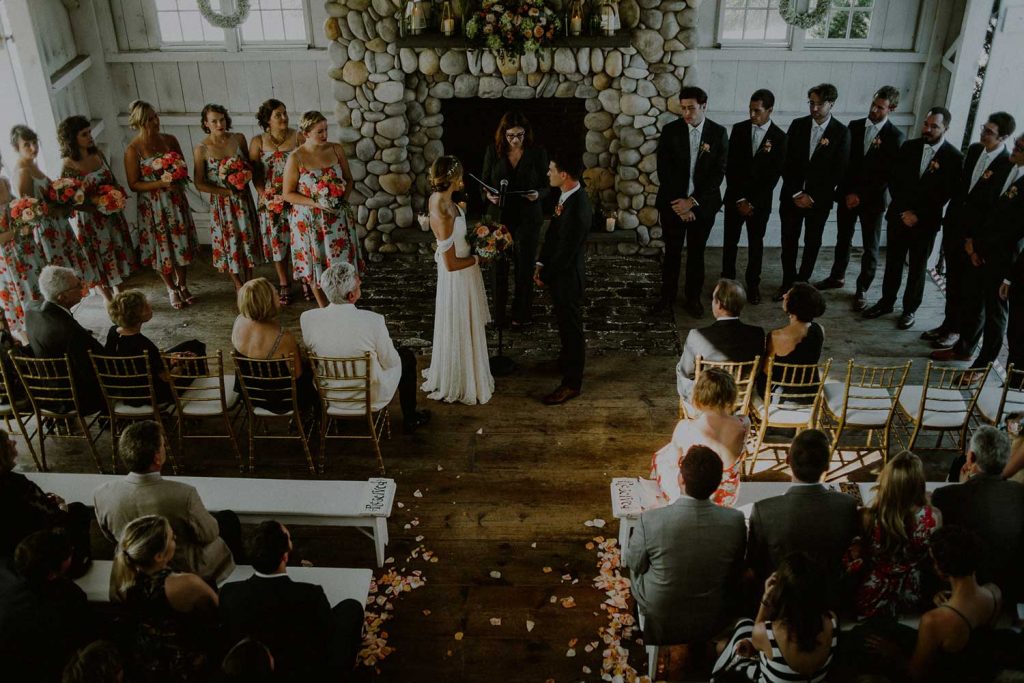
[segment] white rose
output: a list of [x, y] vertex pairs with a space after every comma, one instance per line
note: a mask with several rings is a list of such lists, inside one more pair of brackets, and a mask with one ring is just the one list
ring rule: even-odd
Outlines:
[[156, 157], [158, 158], [155, 158], [152, 165], [153, 165], [154, 169], [159, 169], [163, 167], [163, 159], [160, 157]]
[[79, 205], [85, 203], [85, 195], [83, 191], [80, 190], [75, 193], [74, 198], [74, 204]]
[[165, 172], [161, 177], [161, 181], [164, 182], [169, 183], [173, 182], [173, 175], [169, 172]]
[[35, 217], [35, 213], [30, 209], [25, 209], [22, 213], [22, 219], [26, 221], [32, 221]]

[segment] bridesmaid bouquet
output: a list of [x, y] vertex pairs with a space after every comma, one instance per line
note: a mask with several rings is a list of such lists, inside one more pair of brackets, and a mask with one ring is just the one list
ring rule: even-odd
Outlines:
[[120, 188], [114, 185], [105, 184], [97, 187], [95, 192], [90, 199], [97, 211], [101, 214], [107, 216], [123, 211], [126, 204], [126, 195]]
[[20, 198], [10, 202], [10, 216], [12, 224], [11, 228], [19, 229], [23, 235], [30, 233], [35, 223], [38, 219], [47, 215], [48, 211], [46, 204], [34, 198]]
[[344, 196], [346, 185], [344, 181], [337, 173], [334, 168], [330, 167], [324, 170], [314, 185], [312, 199], [322, 208], [336, 214], [341, 213], [347, 205]]
[[485, 224], [478, 224], [471, 234], [471, 245], [474, 253], [484, 260], [492, 260], [512, 248], [513, 240], [511, 234], [507, 227], [502, 224], [489, 225]]
[[84, 185], [80, 180], [68, 177], [53, 180], [47, 189], [47, 198], [51, 203], [66, 209], [70, 209], [84, 204], [86, 200], [86, 195]]
[[284, 211], [286, 203], [283, 199], [279, 199], [284, 189], [279, 185], [274, 185], [265, 189], [263, 195], [263, 203], [269, 213], [276, 216], [281, 215]]
[[237, 157], [226, 157], [218, 160], [216, 170], [217, 176], [222, 186], [232, 188], [238, 191], [244, 190], [252, 179], [252, 172], [247, 164], [241, 159]]
[[144, 176], [153, 177], [161, 181], [184, 184], [188, 182], [188, 170], [184, 159], [178, 152], [173, 151], [154, 158], [151, 163], [143, 165], [141, 170]]

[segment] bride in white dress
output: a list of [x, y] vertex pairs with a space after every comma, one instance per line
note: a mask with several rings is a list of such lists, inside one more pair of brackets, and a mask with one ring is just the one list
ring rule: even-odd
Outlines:
[[423, 372], [425, 380], [421, 387], [432, 399], [469, 404], [486, 403], [494, 391], [494, 382], [490, 369], [485, 326], [490, 317], [478, 256], [472, 255], [466, 236], [467, 227], [464, 212], [452, 201], [452, 193], [464, 187], [462, 166], [455, 157], [445, 156], [436, 160], [430, 169], [430, 181], [433, 192], [429, 199], [429, 224], [437, 240], [435, 255], [438, 270], [432, 355], [430, 367]]

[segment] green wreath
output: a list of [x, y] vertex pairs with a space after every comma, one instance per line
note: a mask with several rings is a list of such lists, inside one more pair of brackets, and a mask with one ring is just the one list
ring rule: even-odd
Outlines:
[[250, 0], [235, 0], [236, 10], [233, 14], [223, 14], [215, 12], [212, 8], [209, 0], [197, 0], [199, 10], [202, 15], [211, 25], [224, 29], [230, 29], [235, 28], [241, 24], [247, 19], [250, 9]]
[[780, 0], [778, 11], [786, 23], [800, 28], [807, 29], [813, 28], [822, 22], [826, 17], [831, 4], [831, 0], [818, 0], [814, 10], [807, 12], [800, 12], [792, 7], [792, 0]]

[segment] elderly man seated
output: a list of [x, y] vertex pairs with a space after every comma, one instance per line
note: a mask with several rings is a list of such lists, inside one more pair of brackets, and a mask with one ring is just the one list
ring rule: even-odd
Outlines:
[[103, 345], [87, 330], [75, 320], [70, 309], [82, 301], [84, 283], [72, 269], [49, 265], [40, 272], [38, 283], [44, 302], [38, 309], [26, 310], [26, 332], [33, 355], [38, 358], [69, 357], [70, 371], [82, 414], [93, 414], [102, 408], [102, 398], [89, 355], [90, 351], [100, 354], [104, 353]]
[[371, 352], [371, 402], [373, 410], [380, 410], [390, 403], [397, 388], [401, 405], [405, 430], [412, 431], [428, 422], [430, 418], [429, 410], [416, 410], [417, 377], [415, 356], [411, 350], [403, 348], [396, 350], [388, 332], [383, 316], [375, 312], [359, 309], [355, 305], [361, 296], [360, 279], [356, 270], [350, 263], [338, 263], [324, 271], [319, 280], [320, 287], [330, 304], [325, 308], [308, 310], [301, 315], [300, 322], [303, 340], [312, 355], [323, 357], [352, 357]]

